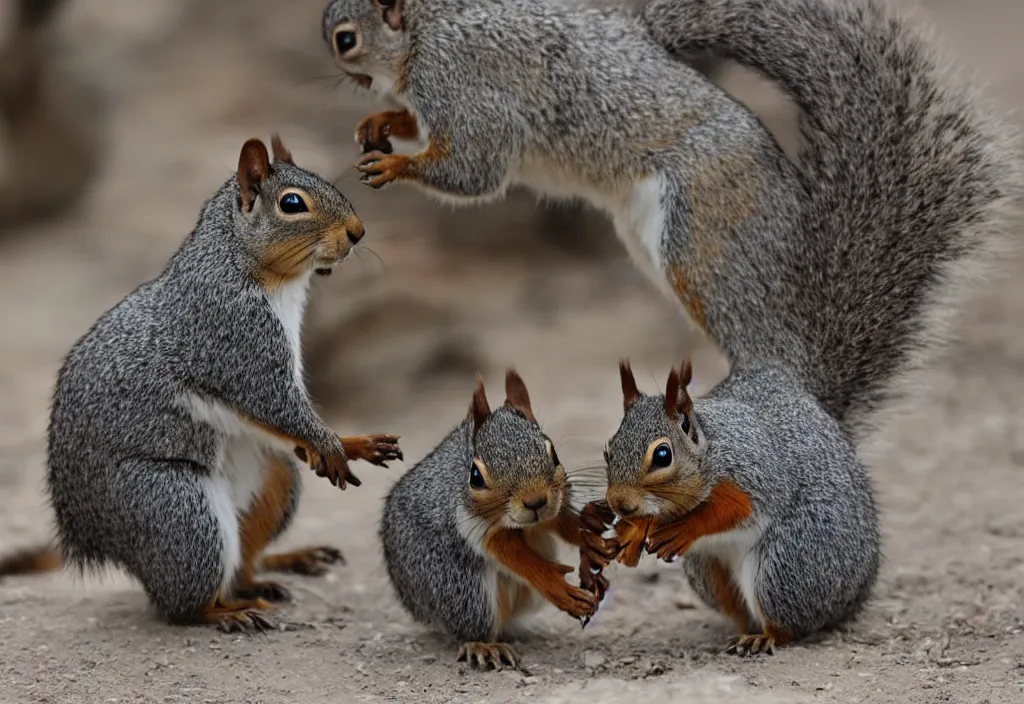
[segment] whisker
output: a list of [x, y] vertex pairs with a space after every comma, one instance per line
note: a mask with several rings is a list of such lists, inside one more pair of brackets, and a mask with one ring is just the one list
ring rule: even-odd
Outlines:
[[386, 281], [388, 278], [388, 273], [387, 268], [383, 259], [373, 249], [368, 246], [364, 245], [363, 248], [377, 259], [379, 263], [385, 279]]

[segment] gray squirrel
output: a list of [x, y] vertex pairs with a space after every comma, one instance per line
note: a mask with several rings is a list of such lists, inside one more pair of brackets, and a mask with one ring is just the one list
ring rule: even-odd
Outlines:
[[226, 630], [263, 629], [274, 625], [267, 613], [274, 602], [290, 598], [284, 586], [255, 578], [259, 570], [321, 574], [342, 556], [334, 547], [316, 547], [278, 555], [264, 555], [265, 548], [289, 526], [301, 491], [300, 459], [338, 487], [361, 484], [348, 468], [348, 460], [362, 459], [379, 465], [403, 457], [393, 434], [339, 438], [317, 415], [303, 384], [300, 329], [312, 273], [328, 275], [365, 233], [348, 200], [332, 184], [297, 166], [278, 136], [273, 135], [273, 164], [262, 141], [251, 138], [241, 149], [238, 170], [204, 205], [198, 223], [159, 277], [142, 285], [102, 316], [70, 350], [58, 375], [49, 426], [47, 487], [56, 518], [58, 546], [16, 554], [3, 563], [9, 574], [49, 568], [61, 562], [86, 570], [118, 565], [138, 580], [157, 609], [171, 622], [215, 624]]
[[529, 631], [525, 621], [546, 600], [577, 619], [593, 613], [602, 595], [600, 587], [574, 587], [564, 577], [575, 568], [557, 563], [557, 537], [603, 565], [618, 553], [614, 540], [601, 538], [592, 521], [572, 506], [572, 485], [552, 443], [537, 423], [525, 384], [515, 370], [509, 369], [506, 376], [506, 402], [492, 411], [487, 401], [483, 382], [479, 376], [467, 419], [454, 428], [438, 446], [399, 479], [387, 496], [379, 530], [387, 572], [402, 605], [419, 621], [442, 629], [460, 641], [459, 658], [475, 668], [519, 667], [520, 657], [507, 638]]
[[[760, 652], [856, 615], [875, 582], [879, 557], [876, 510], [859, 450], [873, 427], [904, 398], [908, 382], [948, 335], [948, 323], [971, 281], [1010, 240], [1007, 228], [1024, 186], [1016, 135], [957, 78], [917, 28], [880, 0], [653, 0], [638, 15], [618, 9], [586, 9], [569, 0], [511, 0], [495, 3], [443, 0], [333, 0], [324, 11], [324, 34], [342, 70], [362, 86], [395, 100], [406, 109], [371, 115], [356, 130], [365, 152], [358, 166], [371, 188], [406, 180], [455, 202], [499, 197], [515, 182], [554, 197], [580, 197], [608, 213], [632, 258], [662, 290], [674, 296], [731, 362], [730, 377], [685, 415], [653, 400], [634, 403], [610, 452], [611, 486], [609, 496], [629, 519], [616, 526], [628, 564], [645, 548], [667, 559], [685, 553], [694, 534], [694, 511], [734, 521], [713, 525], [714, 542], [731, 555], [724, 572], [709, 568], [723, 586], [715, 605], [736, 617], [743, 636], [731, 648], [738, 653]], [[801, 109], [802, 151], [791, 163], [759, 120], [685, 63], [705, 52], [734, 60], [776, 81]], [[662, 436], [672, 441], [659, 495], [643, 479]], [[778, 517], [817, 497], [816, 490], [837, 499], [827, 510], [804, 508], [805, 527]], [[859, 563], [837, 571], [852, 580], [838, 588], [812, 574], [839, 561]], [[392, 153], [390, 137], [419, 139], [426, 147], [412, 155]], [[792, 565], [763, 560], [761, 551], [789, 547]], [[688, 563], [696, 588], [708, 598], [708, 572]], [[835, 544], [831, 520], [856, 531]], [[787, 575], [783, 589], [769, 571]], [[783, 525], [797, 532], [779, 537]]]

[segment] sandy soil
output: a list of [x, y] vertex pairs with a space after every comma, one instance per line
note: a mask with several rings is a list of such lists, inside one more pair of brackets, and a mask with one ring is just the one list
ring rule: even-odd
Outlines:
[[[225, 2], [190, 0], [75, 0], [62, 25], [73, 64], [101, 86], [107, 101], [110, 149], [105, 172], [85, 204], [73, 214], [0, 243], [0, 552], [47, 538], [50, 518], [41, 491], [48, 396], [61, 356], [97, 315], [140, 282], [154, 275], [192, 225], [202, 201], [228, 176], [244, 138], [280, 127], [298, 162], [337, 176], [368, 224], [370, 253], [319, 287], [310, 329], [316, 393], [340, 430], [399, 432], [409, 460], [418, 459], [464, 414], [476, 366], [497, 386], [505, 363], [517, 363], [532, 390], [536, 410], [570, 466], [593, 462], [618, 421], [617, 356], [628, 353], [650, 389], [684, 349], [697, 349], [697, 386], [707, 388], [722, 372], [721, 360], [681, 327], [678, 315], [639, 279], [600, 226], [581, 226], [577, 212], [538, 217], [524, 198], [499, 207], [450, 213], [406, 189], [371, 194], [353, 177], [351, 129], [368, 106], [334, 84], [317, 35], [321, 0]], [[122, 576], [83, 580], [57, 575], [0, 583], [0, 702], [70, 704], [102, 702], [310, 703], [359, 701], [478, 702], [711, 702], [734, 696], [750, 702], [1007, 702], [1024, 700], [1024, 369], [1024, 261], [1007, 262], [1006, 277], [980, 294], [960, 327], [961, 340], [922, 384], [921, 412], [891, 422], [875, 456], [873, 473], [883, 512], [886, 561], [874, 599], [862, 618], [847, 629], [760, 659], [740, 660], [719, 653], [730, 632], [722, 619], [698, 605], [678, 569], [646, 562], [636, 571], [614, 570], [612, 600], [585, 632], [559, 613], [548, 618], [551, 634], [524, 646], [526, 673], [474, 673], [455, 663], [453, 644], [414, 625], [390, 594], [375, 535], [380, 498], [403, 469], [362, 470], [363, 488], [341, 494], [310, 477], [303, 506], [283, 545], [332, 543], [343, 549], [349, 562], [321, 580], [286, 579], [298, 602], [281, 610], [282, 631], [256, 638], [164, 625], [151, 613], [140, 589]], [[924, 4], [944, 35], [1004, 108], [1024, 105], [1024, 5], [1012, 0], [933, 0]], [[391, 325], [375, 323], [368, 313], [382, 309]]]

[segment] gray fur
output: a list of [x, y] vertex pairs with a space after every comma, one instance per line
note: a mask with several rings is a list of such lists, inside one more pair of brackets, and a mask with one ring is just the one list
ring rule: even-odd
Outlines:
[[[275, 162], [251, 214], [241, 212], [238, 179], [233, 175], [204, 206], [197, 225], [159, 277], [142, 285], [102, 316], [70, 350], [57, 377], [48, 436], [48, 485], [62, 551], [69, 563], [84, 569], [111, 564], [122, 567], [141, 582], [153, 603], [171, 620], [188, 620], [210, 602], [224, 579], [225, 546], [206, 484], [220, 463], [229, 438], [222, 427], [194, 416], [181, 402], [189, 393], [308, 442], [324, 453], [342, 453], [340, 440], [318, 417], [295, 374], [295, 360], [282, 323], [272, 309], [268, 292], [259, 283], [261, 252], [268, 246], [335, 227], [353, 218], [352, 207], [340, 192], [314, 174], [287, 163]], [[278, 191], [289, 186], [300, 187], [312, 196], [317, 211], [313, 219], [286, 222], [273, 210]], [[297, 503], [301, 483], [297, 481], [277, 533], [288, 525]], [[298, 473], [301, 468], [290, 453], [279, 455]], [[279, 451], [267, 446], [266, 456]]]
[[[474, 433], [471, 419], [460, 424], [429, 454], [405, 474], [388, 493], [379, 531], [389, 576], [402, 604], [416, 620], [447, 632], [462, 642], [485, 642], [509, 636], [497, 629], [493, 586], [499, 565], [484, 552], [483, 542], [490, 525], [473, 521], [468, 483], [475, 456], [487, 466], [493, 485], [510, 493], [526, 481], [539, 478], [551, 483], [557, 470], [545, 447], [548, 439], [537, 425], [507, 406], [501, 406]], [[570, 501], [568, 488], [563, 501]]]
[[[652, 441], [667, 436], [674, 450], [674, 470], [681, 477], [697, 475], [704, 481], [704, 499], [721, 480], [731, 480], [750, 496], [754, 513], [752, 520], [765, 528], [751, 551], [757, 562], [757, 603], [768, 622], [798, 637], [839, 624], [855, 615], [867, 599], [878, 575], [880, 552], [877, 512], [867, 474], [848, 436], [812, 396], [804, 392], [781, 370], [762, 368], [755, 371], [737, 370], [705, 397], [695, 400], [690, 420], [698, 430], [696, 445], [664, 411], [664, 395], [643, 397], [627, 410], [622, 424], [607, 446], [610, 483], [634, 483], [645, 452]], [[704, 555], [699, 543], [683, 557], [687, 573], [695, 590], [708, 605], [716, 606]]]

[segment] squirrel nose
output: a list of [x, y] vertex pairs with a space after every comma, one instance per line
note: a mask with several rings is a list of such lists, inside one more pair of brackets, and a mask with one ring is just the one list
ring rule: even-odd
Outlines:
[[547, 497], [543, 495], [532, 498], [523, 502], [524, 507], [532, 511], [538, 511], [547, 505], [548, 501]]
[[365, 229], [361, 223], [357, 222], [347, 226], [346, 231], [347, 236], [351, 244], [355, 245], [361, 240], [365, 233]]

